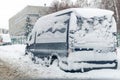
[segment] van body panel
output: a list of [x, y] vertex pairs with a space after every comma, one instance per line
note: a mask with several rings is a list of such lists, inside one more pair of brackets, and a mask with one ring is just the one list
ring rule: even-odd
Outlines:
[[[53, 17], [45, 18], [44, 20], [40, 20], [40, 22], [38, 21], [35, 26], [35, 27], [32, 31], [28, 38], [28, 46], [26, 47], [26, 51], [32, 52], [35, 56], [39, 57], [43, 57], [50, 56], [54, 54], [56, 54], [60, 56], [61, 57], [67, 57], [68, 53], [68, 51], [67, 51], [69, 46], [68, 41], [69, 43], [68, 39], [69, 25], [70, 13], [72, 12], [65, 12], [67, 13], [51, 16]], [[36, 25], [39, 23], [40, 23], [40, 25]], [[41, 27], [41, 29], [37, 29], [40, 27]], [[49, 23], [44, 23], [47, 22]], [[47, 28], [44, 28], [45, 27]]]

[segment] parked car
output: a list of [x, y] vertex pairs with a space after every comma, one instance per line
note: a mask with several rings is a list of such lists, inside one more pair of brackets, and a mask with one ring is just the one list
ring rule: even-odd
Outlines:
[[11, 39], [9, 34], [0, 34], [0, 45], [7, 45], [11, 44]]
[[116, 37], [116, 24], [115, 20], [113, 16], [114, 13], [112, 11], [99, 9], [79, 8], [71, 8], [73, 9], [68, 9], [44, 16], [40, 18], [39, 19], [36, 23], [32, 31], [29, 36], [27, 41], [26, 54], [32, 53], [35, 56], [41, 58], [45, 58], [49, 59], [52, 64], [53, 60], [58, 59], [60, 68], [65, 71], [80, 71], [84, 72], [85, 69], [92, 69], [111, 68], [117, 68], [117, 64], [116, 45], [117, 42]]

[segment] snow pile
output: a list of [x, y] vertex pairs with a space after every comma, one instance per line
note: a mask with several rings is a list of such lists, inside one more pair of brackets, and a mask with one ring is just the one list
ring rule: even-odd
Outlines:
[[111, 70], [107, 69], [109, 70], [104, 69], [100, 70], [95, 70], [84, 73], [78, 73], [80, 72], [76, 73], [78, 72], [74, 73], [67, 73], [59, 69], [59, 67], [53, 64], [52, 66], [48, 67], [41, 66], [40, 64], [35, 64], [31, 61], [30, 56], [31, 55], [27, 56], [24, 55], [25, 51], [25, 45], [12, 45], [10, 46], [0, 46], [0, 59], [10, 64], [11, 66], [12, 67], [18, 69], [20, 71], [24, 72], [25, 75], [27, 75], [29, 76], [25, 79], [29, 78], [27, 79], [42, 79], [42, 78], [46, 79], [44, 78], [49, 79], [47, 78], [52, 79], [102, 79], [100, 78], [107, 79], [120, 79], [119, 73], [120, 75], [120, 70], [113, 70], [109, 69]]
[[28, 71], [29, 73], [29, 68], [32, 63], [33, 65], [33, 63], [30, 58], [31, 57], [28, 57], [24, 56], [25, 52], [25, 45], [11, 45], [7, 46], [3, 46], [5, 47], [1, 46], [0, 47], [0, 59], [4, 61], [5, 62], [6, 62], [10, 65], [12, 65], [10, 66], [18, 70], [19, 72], [19, 70], [24, 73]]
[[10, 46], [0, 46], [0, 59], [8, 63], [10, 64], [8, 65], [12, 65], [10, 66], [18, 70], [19, 71], [21, 71], [25, 74], [23, 75], [28, 75], [28, 77], [25, 77], [29, 79], [30, 77], [30, 79], [35, 78], [48, 78], [46, 77], [51, 78], [55, 77], [53, 78], [59, 78], [63, 76], [63, 75], [60, 74], [65, 73], [59, 69], [60, 68], [55, 65], [53, 65], [50, 67], [41, 66], [41, 64], [33, 64], [35, 63], [31, 60], [32, 56], [32, 55], [25, 56], [24, 53], [25, 55], [25, 45], [12, 45]]

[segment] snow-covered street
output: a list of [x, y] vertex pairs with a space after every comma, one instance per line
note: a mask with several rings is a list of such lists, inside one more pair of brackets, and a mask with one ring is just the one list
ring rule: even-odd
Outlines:
[[[47, 79], [49, 78], [54, 79], [52, 78], [57, 79], [55, 78], [60, 79], [61, 78], [70, 79], [72, 78], [77, 79], [102, 79], [100, 78], [105, 79], [117, 79], [119, 80], [120, 78], [119, 73], [120, 75], [120, 68], [118, 64], [118, 69], [116, 70], [110, 69], [94, 70], [88, 72], [82, 73], [78, 72], [74, 73], [68, 73], [61, 70], [57, 66], [53, 64], [52, 66], [48, 67], [41, 66], [40, 64], [34, 64], [31, 60], [30, 56], [26, 56], [24, 55], [25, 51], [25, 45], [9, 45], [7, 46], [0, 46], [0, 80], [2, 77], [6, 80], [6, 78], [10, 78], [12, 80], [21, 78], [22, 79], [38, 79], [43, 78], [41, 79], [45, 78]], [[118, 47], [118, 59], [119, 57], [120, 59], [119, 54], [120, 51]], [[3, 68], [4, 66], [4, 71], [2, 70]], [[2, 68], [1, 66], [2, 64]]]

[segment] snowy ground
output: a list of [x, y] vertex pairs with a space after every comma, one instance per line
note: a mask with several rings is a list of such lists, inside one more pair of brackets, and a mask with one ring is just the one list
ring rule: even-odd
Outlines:
[[[83, 73], [77, 72], [79, 73], [67, 73], [61, 70], [55, 65], [53, 65], [49, 67], [44, 67], [38, 64], [35, 64], [31, 61], [30, 56], [26, 56], [24, 55], [25, 51], [25, 45], [10, 45], [8, 46], [0, 46], [0, 79], [4, 80], [4, 79], [7, 80], [6, 78], [9, 77], [7, 78], [11, 77], [11, 80], [15, 80], [20, 78], [25, 79], [39, 79], [44, 78], [48, 79], [49, 78], [53, 79], [57, 78], [59, 79], [63, 78], [68, 79], [95, 79], [93, 80], [98, 79], [117, 79], [119, 80], [120, 78], [120, 67], [119, 65], [117, 70], [107, 69], [98, 70], [94, 70], [87, 72]], [[118, 58], [120, 58], [120, 48], [118, 48]], [[1, 67], [1, 65], [5, 67], [5, 68], [4, 72]], [[3, 79], [2, 78], [4, 74], [5, 76], [5, 78]], [[8, 72], [5, 72], [5, 70], [7, 71], [8, 69]], [[13, 77], [14, 76], [16, 77]]]

